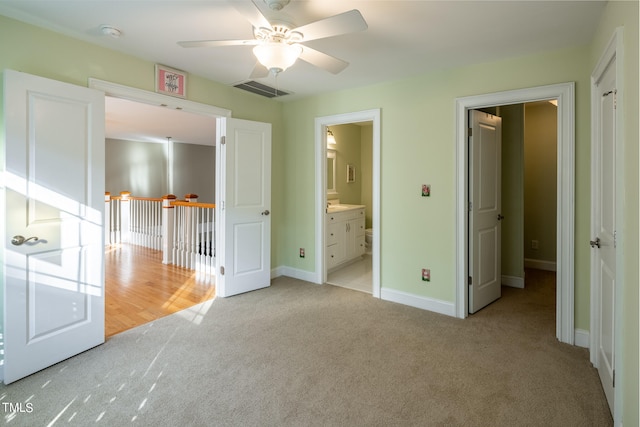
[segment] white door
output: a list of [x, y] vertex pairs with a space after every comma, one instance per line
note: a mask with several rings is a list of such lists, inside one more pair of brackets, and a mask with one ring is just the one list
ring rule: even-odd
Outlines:
[[469, 313], [474, 313], [501, 297], [501, 222], [503, 218], [501, 214], [501, 118], [493, 115], [475, 110], [470, 110], [469, 115], [470, 134], [469, 139], [469, 176], [471, 180], [469, 184], [469, 275]]
[[591, 242], [592, 252], [592, 285], [596, 291], [597, 310], [596, 341], [597, 367], [609, 405], [613, 412], [614, 400], [615, 320], [616, 254], [615, 240], [616, 226], [616, 156], [615, 151], [616, 93], [615, 60], [607, 68], [598, 84], [600, 103], [597, 119], [600, 132], [595, 140], [593, 170], [592, 206], [594, 235]]
[[4, 74], [5, 153], [6, 167], [2, 189], [5, 218], [3, 237], [4, 262], [3, 269], [4, 295], [4, 383], [10, 383], [104, 342], [104, 248], [103, 221], [104, 199], [104, 94], [97, 91], [8, 70]]
[[270, 286], [271, 180], [271, 124], [228, 118], [220, 118], [217, 125], [218, 141], [225, 141], [218, 144], [217, 164], [220, 177], [217, 181], [217, 206], [220, 213], [218, 225], [220, 256], [216, 261], [217, 265], [216, 290], [219, 296], [226, 297]]

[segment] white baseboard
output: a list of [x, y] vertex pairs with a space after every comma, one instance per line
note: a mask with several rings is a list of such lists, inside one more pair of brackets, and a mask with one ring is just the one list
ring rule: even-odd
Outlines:
[[381, 299], [414, 307], [450, 316], [455, 318], [455, 308], [454, 303], [420, 296], [390, 289], [382, 288], [381, 291]]
[[549, 271], [557, 271], [556, 265], [556, 261], [551, 261], [531, 259], [525, 258], [524, 262], [525, 268], [531, 268]]
[[290, 267], [286, 266], [280, 266], [271, 270], [271, 277], [272, 279], [277, 277], [284, 276], [290, 277], [318, 284], [321, 280], [318, 280], [315, 272], [311, 272]]
[[521, 289], [525, 287], [525, 282], [524, 278], [513, 276], [502, 275], [502, 285], [517, 288], [521, 288]]
[[574, 334], [574, 345], [579, 347], [588, 348], [590, 347], [590, 338], [589, 331], [579, 329], [575, 329]]

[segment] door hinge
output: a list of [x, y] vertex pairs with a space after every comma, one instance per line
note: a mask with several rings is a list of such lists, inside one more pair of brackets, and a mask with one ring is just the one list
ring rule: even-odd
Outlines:
[[224, 275], [225, 270], [224, 266], [221, 266], [220, 269], [220, 274], [223, 275]]
[[615, 388], [615, 370], [613, 370], [612, 387]]
[[468, 204], [468, 209], [470, 213], [472, 210], [472, 203], [471, 200]]
[[222, 144], [220, 145], [225, 145], [226, 143], [226, 136], [222, 136], [221, 139], [220, 143]]
[[617, 246], [617, 230], [614, 230], [613, 236], [614, 242], [614, 248], [618, 247]]
[[472, 129], [470, 126], [468, 129], [468, 137], [472, 137]]
[[605, 97], [611, 94], [613, 94], [613, 108], [616, 109], [617, 109], [617, 89], [614, 89], [604, 93], [603, 94], [602, 96]]
[[468, 285], [472, 285], [473, 284], [472, 281], [472, 276], [468, 276]]

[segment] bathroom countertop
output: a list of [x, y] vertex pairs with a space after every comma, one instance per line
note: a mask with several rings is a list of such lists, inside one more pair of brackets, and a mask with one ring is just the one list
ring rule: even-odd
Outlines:
[[326, 212], [329, 213], [334, 213], [363, 208], [367, 207], [365, 205], [361, 205], [339, 204], [334, 204], [336, 205], [331, 205], [327, 208]]

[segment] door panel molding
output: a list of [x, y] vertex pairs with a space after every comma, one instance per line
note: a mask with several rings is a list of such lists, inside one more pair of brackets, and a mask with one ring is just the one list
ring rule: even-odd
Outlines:
[[458, 98], [455, 103], [456, 117], [456, 233], [456, 299], [455, 303], [456, 317], [463, 318], [467, 317], [468, 303], [467, 287], [468, 275], [468, 244], [467, 240], [468, 214], [468, 150], [467, 146], [468, 110], [503, 105], [557, 99], [558, 103], [558, 147], [557, 232], [557, 274], [558, 288], [556, 306], [556, 336], [562, 342], [574, 345], [574, 245], [575, 209], [575, 82], [558, 84]]

